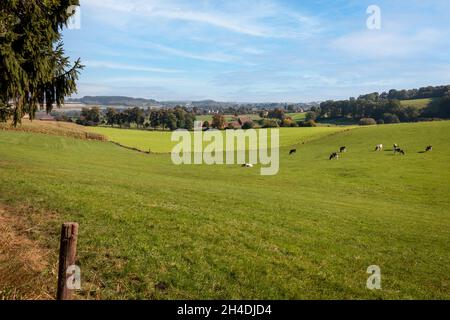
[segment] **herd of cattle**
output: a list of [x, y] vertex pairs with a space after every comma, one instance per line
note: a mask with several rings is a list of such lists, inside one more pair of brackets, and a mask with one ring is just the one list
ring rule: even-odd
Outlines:
[[[329, 160], [335, 160], [339, 159], [339, 154], [347, 152], [347, 147], [343, 146], [342, 148], [341, 146], [339, 153], [338, 152], [334, 152], [330, 155]], [[402, 149], [396, 144], [394, 144], [393, 147], [394, 155], [396, 154], [405, 155], [405, 151]], [[383, 151], [383, 144], [377, 144], [374, 151]], [[424, 152], [429, 152], [433, 150], [433, 147], [430, 145], [431, 146], [427, 146]], [[291, 149], [289, 153], [289, 155], [295, 154], [298, 151], [295, 149]]]
[[[339, 154], [347, 152], [347, 147], [345, 146], [341, 146], [339, 152], [334, 152], [330, 155], [329, 160], [338, 160], [339, 158]], [[397, 144], [393, 144], [393, 149], [394, 155], [396, 154], [405, 155], [405, 154], [404, 150], [400, 148]], [[377, 144], [375, 148], [375, 152], [379, 151], [383, 151], [383, 144]], [[433, 150], [433, 147], [430, 145], [425, 148], [425, 151], [421, 151], [420, 153], [424, 153], [429, 152]], [[242, 166], [243, 167], [249, 168], [253, 168], [253, 164], [247, 163], [242, 164]], [[288, 155], [292, 155], [296, 153], [298, 151], [295, 149], [291, 149]]]

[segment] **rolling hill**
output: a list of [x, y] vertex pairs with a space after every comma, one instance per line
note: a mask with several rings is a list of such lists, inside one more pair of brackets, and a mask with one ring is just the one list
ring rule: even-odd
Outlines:
[[[150, 151], [154, 153], [170, 153], [172, 149], [178, 142], [171, 142], [171, 132], [134, 130], [135, 129], [125, 129], [102, 127], [89, 127], [88, 130], [96, 134], [107, 137], [111, 141], [119, 143], [125, 146], [136, 148], [142, 151]], [[298, 128], [294, 129], [290, 128], [280, 128], [280, 146], [285, 147], [319, 138], [330, 134], [355, 128], [353, 127], [317, 127], [315, 128]]]
[[[297, 146], [296, 156], [288, 156], [289, 143], [296, 143], [298, 136], [282, 146], [279, 175], [260, 177], [258, 168], [248, 169], [235, 165], [223, 166], [174, 166], [166, 154], [147, 155], [124, 149], [110, 143], [26, 132], [0, 131], [0, 202], [8, 213], [24, 218], [31, 229], [24, 234], [50, 252], [45, 258], [49, 263], [35, 275], [45, 279], [49, 289], [56, 281], [52, 271], [56, 263], [60, 223], [69, 220], [79, 222], [78, 262], [82, 271], [82, 290], [78, 294], [81, 298], [146, 299], [275, 299], [447, 299], [449, 294], [450, 240], [448, 234], [450, 223], [450, 145], [450, 122], [439, 122], [374, 126], [323, 135]], [[371, 265], [381, 266], [382, 290], [372, 291], [366, 289], [367, 269]], [[329, 154], [345, 144], [349, 150], [337, 161], [328, 161]], [[394, 156], [389, 146], [398, 143], [406, 152], [406, 156]], [[374, 152], [373, 148], [378, 142], [388, 146], [385, 152]], [[420, 153], [430, 143], [435, 149], [430, 153]], [[8, 283], [4, 283], [3, 295], [8, 297]], [[26, 290], [26, 282], [14, 287]], [[287, 139], [282, 130], [282, 141]]]

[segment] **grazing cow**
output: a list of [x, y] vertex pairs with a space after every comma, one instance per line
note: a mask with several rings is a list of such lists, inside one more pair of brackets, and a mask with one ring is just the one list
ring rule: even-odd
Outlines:
[[241, 165], [243, 166], [241, 167], [249, 168], [253, 168], [253, 164], [246, 163]]
[[340, 148], [340, 153], [345, 153], [347, 150], [348, 149], [344, 146]]
[[297, 150], [296, 149], [292, 149], [291, 151], [290, 149], [289, 155], [295, 154]]
[[428, 152], [433, 150], [433, 147], [431, 146], [427, 146], [425, 152]]
[[398, 153], [402, 155], [405, 155], [405, 152], [401, 149], [397, 147], [397, 148], [394, 149], [394, 156], [397, 152]]
[[393, 148], [394, 150], [400, 147], [395, 143], [394, 142]]
[[382, 151], [383, 149], [383, 145], [382, 144], [378, 144], [375, 149], [375, 151]]
[[329, 160], [333, 160], [334, 159], [338, 160], [339, 158], [339, 157], [338, 153], [335, 152], [331, 154], [329, 158]]

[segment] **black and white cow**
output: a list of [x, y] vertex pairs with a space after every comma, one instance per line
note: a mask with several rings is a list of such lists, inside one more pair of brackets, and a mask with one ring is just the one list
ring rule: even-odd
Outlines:
[[334, 152], [330, 155], [329, 160], [337, 159], [336, 160], [340, 159], [339, 158], [339, 156], [337, 152]]
[[383, 144], [379, 144], [377, 145], [376, 146], [375, 151], [383, 151]]

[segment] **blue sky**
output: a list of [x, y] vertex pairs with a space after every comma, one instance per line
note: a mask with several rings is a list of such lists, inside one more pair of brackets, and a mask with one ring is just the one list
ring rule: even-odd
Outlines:
[[[80, 78], [78, 96], [91, 95], [122, 95], [167, 100], [193, 100], [210, 99], [241, 102], [304, 102], [346, 98], [368, 92], [446, 84], [450, 84], [450, 0], [410, 1], [320, 0], [314, 1], [232, 0], [81, 0], [81, 29], [64, 30], [64, 41], [67, 53], [74, 59], [80, 57], [86, 66]], [[369, 30], [366, 25], [368, 6], [375, 4], [381, 8], [381, 30]]]

